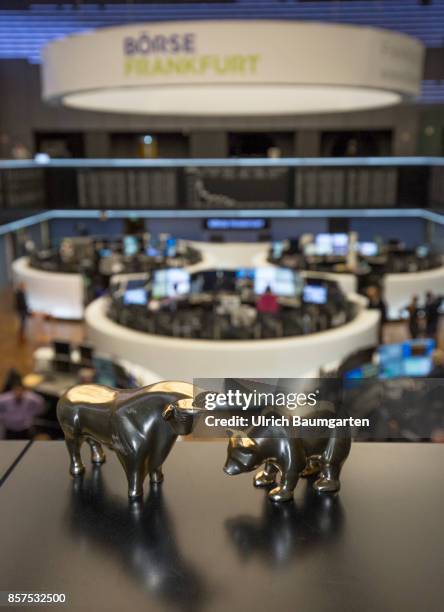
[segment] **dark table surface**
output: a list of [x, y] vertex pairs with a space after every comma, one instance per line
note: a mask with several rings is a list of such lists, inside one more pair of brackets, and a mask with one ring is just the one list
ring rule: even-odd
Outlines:
[[253, 488], [251, 474], [228, 478], [221, 470], [225, 456], [224, 442], [188, 442], [176, 444], [165, 466], [165, 481], [158, 492], [147, 489], [143, 505], [129, 506], [126, 497], [126, 485], [122, 469], [110, 451], [106, 465], [93, 470], [89, 464], [84, 478], [75, 482], [68, 475], [68, 459], [63, 442], [34, 442], [0, 490], [0, 590], [66, 592], [69, 610], [189, 611], [234, 612], [240, 611], [361, 612], [442, 612], [444, 603], [444, 445], [356, 443], [344, 468], [341, 495], [333, 498], [312, 493], [305, 480], [299, 482], [294, 502], [274, 506], [264, 498], [264, 492]]
[[8, 441], [0, 441], [0, 483], [9, 469], [17, 458], [28, 442], [27, 440], [20, 440], [14, 441], [12, 440]]

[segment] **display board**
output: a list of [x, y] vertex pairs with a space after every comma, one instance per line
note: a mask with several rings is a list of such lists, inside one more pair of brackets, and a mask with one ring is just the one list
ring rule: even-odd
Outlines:
[[351, 208], [372, 207], [393, 207], [397, 205], [398, 170], [394, 168], [322, 168], [310, 167], [308, 168], [299, 168], [294, 176], [295, 184], [295, 207], [304, 208], [328, 208], [347, 207]]
[[[0, 162], [0, 209], [110, 209], [169, 210], [173, 209], [214, 210], [246, 210], [317, 209], [414, 208], [421, 207], [442, 209], [441, 189], [444, 175], [440, 159], [424, 158], [371, 158], [301, 159], [288, 158], [276, 159], [256, 159], [247, 158], [224, 160], [130, 160], [120, 159], [98, 160], [52, 160], [44, 164], [32, 162]], [[251, 216], [261, 216], [251, 212]]]
[[290, 176], [289, 169], [285, 167], [226, 167], [196, 167], [185, 167], [186, 200], [189, 208], [208, 209], [244, 208], [249, 209], [276, 209], [287, 208], [290, 197]]
[[0, 204], [3, 208], [14, 209], [25, 209], [29, 208], [36, 209], [43, 207], [45, 200], [45, 178], [43, 170], [39, 168], [25, 168], [19, 169], [4, 170], [0, 172]]
[[79, 207], [84, 208], [121, 208], [160, 209], [177, 207], [177, 178], [175, 170], [160, 169], [150, 170], [123, 170], [90, 169], [78, 171], [78, 187]]

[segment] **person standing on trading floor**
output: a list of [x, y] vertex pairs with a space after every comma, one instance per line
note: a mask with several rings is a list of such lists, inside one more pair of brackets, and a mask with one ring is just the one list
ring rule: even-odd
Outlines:
[[411, 338], [416, 339], [418, 335], [419, 331], [418, 306], [418, 298], [415, 294], [407, 308], [408, 314], [408, 326]]
[[387, 316], [387, 308], [382, 296], [380, 288], [376, 286], [369, 286], [366, 293], [369, 301], [368, 307], [371, 309], [378, 310], [380, 313], [380, 317], [378, 335], [378, 340], [380, 344], [383, 342], [383, 326], [386, 322]]
[[425, 310], [426, 332], [426, 336], [429, 338], [436, 338], [438, 330], [439, 320], [440, 315], [439, 311], [441, 304], [442, 298], [434, 295], [430, 290], [426, 294]]
[[23, 342], [25, 336], [26, 326], [27, 321], [29, 314], [29, 310], [27, 301], [26, 290], [24, 283], [20, 283], [17, 288], [15, 292], [15, 309], [17, 313], [19, 320], [19, 341]]
[[0, 422], [3, 426], [6, 432], [6, 439], [28, 439], [32, 437], [34, 417], [40, 414], [44, 411], [45, 405], [43, 399], [35, 393], [24, 388], [22, 383], [20, 382], [10, 391], [0, 394]]
[[272, 292], [270, 287], [268, 286], [262, 295], [258, 300], [256, 304], [256, 308], [259, 314], [276, 314], [280, 311], [280, 306], [277, 298]]

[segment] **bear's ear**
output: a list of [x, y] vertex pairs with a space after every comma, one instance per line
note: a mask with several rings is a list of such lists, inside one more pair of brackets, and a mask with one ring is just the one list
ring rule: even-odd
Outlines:
[[240, 438], [240, 446], [245, 449], [252, 450], [254, 450], [257, 446], [257, 442], [253, 439], [249, 437], [244, 437]]
[[257, 446], [256, 441], [242, 433], [232, 435], [229, 442], [231, 447], [235, 448], [239, 448], [245, 450], [249, 450], [253, 451]]
[[162, 416], [164, 420], [168, 420], [172, 417], [175, 407], [173, 404], [168, 404], [164, 409], [162, 413]]

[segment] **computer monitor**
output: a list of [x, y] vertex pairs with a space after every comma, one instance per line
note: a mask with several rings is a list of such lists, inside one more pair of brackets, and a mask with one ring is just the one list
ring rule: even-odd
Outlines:
[[347, 389], [353, 388], [354, 384], [359, 384], [360, 381], [376, 378], [378, 376], [379, 372], [378, 366], [372, 363], [368, 363], [358, 367], [354, 368], [345, 372], [343, 376], [344, 378], [344, 387]]
[[315, 237], [316, 254], [320, 256], [346, 256], [348, 252], [349, 236], [345, 233], [335, 233], [331, 234], [327, 233], [320, 233]]
[[432, 367], [432, 360], [430, 356], [423, 356], [419, 357], [408, 357], [403, 360], [403, 376], [420, 377], [425, 377], [429, 375], [431, 371]]
[[112, 387], [116, 387], [116, 379], [114, 365], [111, 359], [93, 357], [93, 363], [96, 374], [95, 378], [97, 383], [100, 384]]
[[123, 247], [124, 255], [129, 257], [134, 256], [139, 252], [139, 242], [137, 236], [127, 235], [129, 236], [124, 236], [123, 241]]
[[176, 257], [177, 251], [177, 242], [176, 238], [168, 238], [166, 241], [165, 251], [167, 257]]
[[432, 360], [431, 356], [436, 344], [433, 339], [421, 339], [406, 341], [402, 343], [383, 345], [378, 348], [381, 378], [392, 378], [406, 376], [426, 376], [430, 373], [432, 366]]
[[150, 257], [158, 257], [161, 255], [160, 250], [153, 246], [148, 246], [146, 249], [146, 255], [148, 255]]
[[328, 290], [325, 285], [305, 284], [303, 288], [303, 296], [302, 298], [304, 303], [309, 304], [325, 305], [327, 303], [328, 295]]
[[410, 340], [403, 342], [403, 351], [404, 357], [412, 357], [427, 356], [431, 356], [436, 347], [436, 340], [429, 338], [422, 338], [420, 339]]
[[108, 257], [112, 255], [112, 250], [109, 248], [104, 248], [100, 249], [99, 253], [101, 257]]
[[54, 353], [56, 358], [70, 358], [71, 350], [71, 344], [68, 342], [60, 340], [55, 340], [54, 342], [53, 340], [53, 345]]
[[190, 275], [186, 270], [175, 268], [158, 270], [154, 273], [154, 277], [152, 291], [152, 298], [159, 299], [170, 297], [174, 297], [190, 293]]
[[282, 241], [274, 241], [272, 245], [272, 258], [275, 259], [279, 259], [282, 257], [284, 249], [284, 242]]
[[269, 288], [275, 295], [291, 297], [296, 295], [298, 283], [296, 281], [297, 276], [292, 269], [282, 268], [271, 266], [269, 267], [256, 268], [254, 276], [254, 290], [257, 295], [261, 295]]
[[378, 255], [378, 244], [375, 242], [358, 242], [357, 245], [359, 255], [363, 256], [364, 257], [373, 257]]
[[418, 258], [424, 258], [428, 256], [430, 251], [430, 248], [426, 245], [421, 245], [416, 248], [416, 254]]
[[124, 305], [147, 305], [147, 290], [143, 287], [137, 287], [135, 288], [127, 288], [124, 293], [123, 300]]
[[235, 273], [236, 280], [254, 280], [255, 276], [255, 269], [253, 268], [242, 268], [238, 270]]
[[403, 343], [397, 343], [395, 344], [388, 344], [379, 346], [377, 352], [379, 358], [379, 362], [382, 368], [389, 364], [396, 362], [400, 362], [404, 356], [404, 348]]

